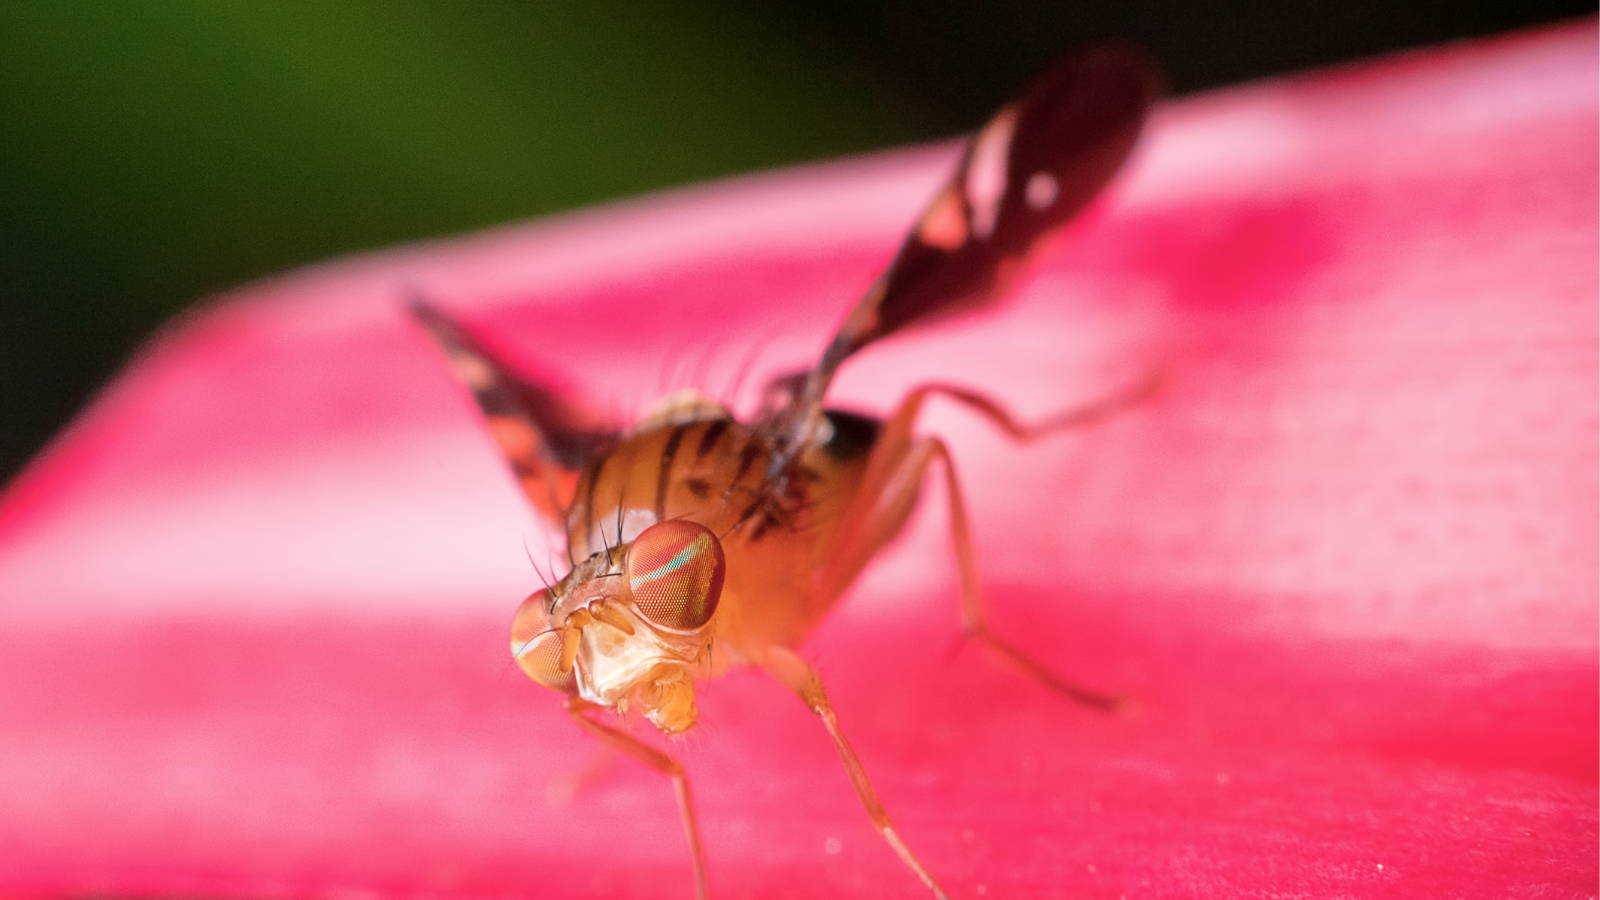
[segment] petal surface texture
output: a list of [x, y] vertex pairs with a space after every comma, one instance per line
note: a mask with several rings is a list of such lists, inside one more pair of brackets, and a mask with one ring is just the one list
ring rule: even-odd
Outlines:
[[[936, 405], [922, 426], [949, 439], [965, 484], [995, 628], [1077, 680], [1136, 698], [1131, 715], [1086, 713], [957, 641], [958, 614], [941, 487], [930, 486], [911, 525], [805, 645], [901, 832], [954, 896], [1575, 896], [1595, 891], [1597, 751], [1596, 51], [1593, 21], [1245, 86], [1163, 104], [1130, 167], [1003, 306], [884, 342], [844, 368], [833, 397], [842, 405], [881, 413], [923, 379], [970, 384], [1032, 418], [1084, 402], [1159, 368], [1167, 378], [1160, 396], [1100, 427], [1017, 447], [960, 410]], [[763, 377], [803, 366], [890, 255], [956, 152], [947, 144], [727, 182], [542, 222], [333, 262], [237, 290], [171, 326], [0, 497], [0, 895], [690, 897], [690, 864], [666, 779], [597, 748], [507, 656], [507, 626], [547, 562], [565, 563], [555, 537], [533, 518], [442, 358], [401, 310], [416, 291], [476, 329], [512, 362], [635, 418], [671, 389], [692, 385], [748, 411]], [[669, 747], [693, 779], [714, 897], [922, 896], [867, 823], [824, 731], [784, 689], [746, 672], [701, 687], [701, 729]]]

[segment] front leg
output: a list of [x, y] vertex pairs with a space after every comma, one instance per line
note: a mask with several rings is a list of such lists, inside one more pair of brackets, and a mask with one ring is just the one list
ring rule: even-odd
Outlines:
[[803, 659], [785, 648], [775, 646], [765, 649], [759, 661], [768, 673], [795, 692], [811, 711], [818, 716], [834, 742], [854, 788], [874, 825], [900, 859], [939, 900], [949, 900], [946, 894], [908, 847], [893, 826], [885, 807], [872, 786], [858, 757], [840, 729], [836, 715], [818, 675]]
[[707, 900], [707, 890], [700, 836], [686, 774], [677, 761], [626, 732], [591, 718], [588, 713], [602, 708], [573, 696], [567, 700], [566, 712], [583, 729], [609, 746], [629, 755], [670, 778], [693, 860], [695, 880], [695, 895], [698, 900]]

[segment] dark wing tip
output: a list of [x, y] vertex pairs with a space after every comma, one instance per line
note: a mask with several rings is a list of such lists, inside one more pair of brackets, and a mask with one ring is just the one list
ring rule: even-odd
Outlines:
[[1080, 205], [1099, 189], [1130, 152], [1163, 82], [1151, 57], [1131, 46], [1112, 44], [1092, 48], [1063, 61], [1037, 81], [1018, 104], [1017, 138], [1012, 147], [1012, 160], [1018, 171], [1049, 170], [1081, 185]]
[[446, 344], [458, 344], [462, 342], [464, 334], [458, 325], [419, 293], [410, 290], [403, 301], [405, 311], [439, 341]]

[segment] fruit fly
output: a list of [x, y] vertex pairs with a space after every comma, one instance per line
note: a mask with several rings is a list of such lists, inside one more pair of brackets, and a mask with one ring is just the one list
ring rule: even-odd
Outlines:
[[1029, 426], [980, 393], [940, 383], [918, 387], [884, 418], [827, 408], [823, 399], [840, 364], [874, 342], [940, 315], [994, 301], [1035, 244], [1089, 203], [1122, 164], [1134, 143], [1155, 90], [1151, 68], [1123, 51], [1101, 50], [1068, 59], [978, 131], [888, 267], [848, 315], [811, 369], [772, 380], [761, 409], [747, 422], [693, 391], [676, 393], [627, 431], [596, 426], [552, 391], [517, 377], [474, 336], [420, 300], [411, 307], [473, 394], [498, 445], [536, 512], [565, 532], [571, 569], [562, 579], [526, 598], [513, 616], [511, 650], [524, 674], [565, 696], [566, 711], [582, 730], [670, 778], [691, 852], [697, 897], [706, 895], [703, 853], [688, 781], [678, 761], [602, 717], [605, 709], [636, 710], [664, 733], [680, 734], [697, 724], [696, 684], [736, 666], [755, 665], [797, 694], [828, 732], [871, 822], [906, 867], [936, 896], [945, 896], [928, 869], [901, 838], [852, 749], [817, 674], [795, 649], [880, 549], [902, 530], [929, 470], [937, 466], [945, 481], [964, 632], [1002, 659], [1077, 702], [1109, 708], [1115, 700], [1068, 683], [992, 631], [985, 614], [966, 509], [949, 450], [937, 437], [918, 436], [912, 428], [927, 399], [939, 395], [966, 406], [1017, 440], [1093, 421], [1139, 396], [1138, 387]]

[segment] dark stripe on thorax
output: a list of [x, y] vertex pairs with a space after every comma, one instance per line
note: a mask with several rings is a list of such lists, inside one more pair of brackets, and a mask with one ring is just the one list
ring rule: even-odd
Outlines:
[[658, 522], [665, 519], [665, 505], [670, 481], [671, 469], [677, 452], [682, 442], [685, 433], [691, 425], [683, 424], [674, 427], [669, 434], [662, 452], [656, 488], [654, 508]]
[[731, 530], [736, 530], [742, 527], [746, 522], [750, 520], [763, 505], [767, 498], [758, 494], [756, 498], [746, 507], [737, 516]]
[[702, 459], [708, 455], [726, 432], [730, 424], [730, 420], [724, 419], [719, 419], [708, 423], [697, 445], [695, 455], [697, 460]]
[[729, 483], [729, 488], [738, 485], [754, 464], [762, 449], [758, 433], [752, 430], [749, 434], [747, 441], [740, 451], [738, 464], [735, 473]]
[[603, 470], [610, 458], [609, 454], [595, 461], [589, 470], [589, 479], [585, 489], [585, 527], [583, 533], [583, 538], [586, 550], [593, 550], [589, 545], [595, 524], [595, 502], [596, 488]]

